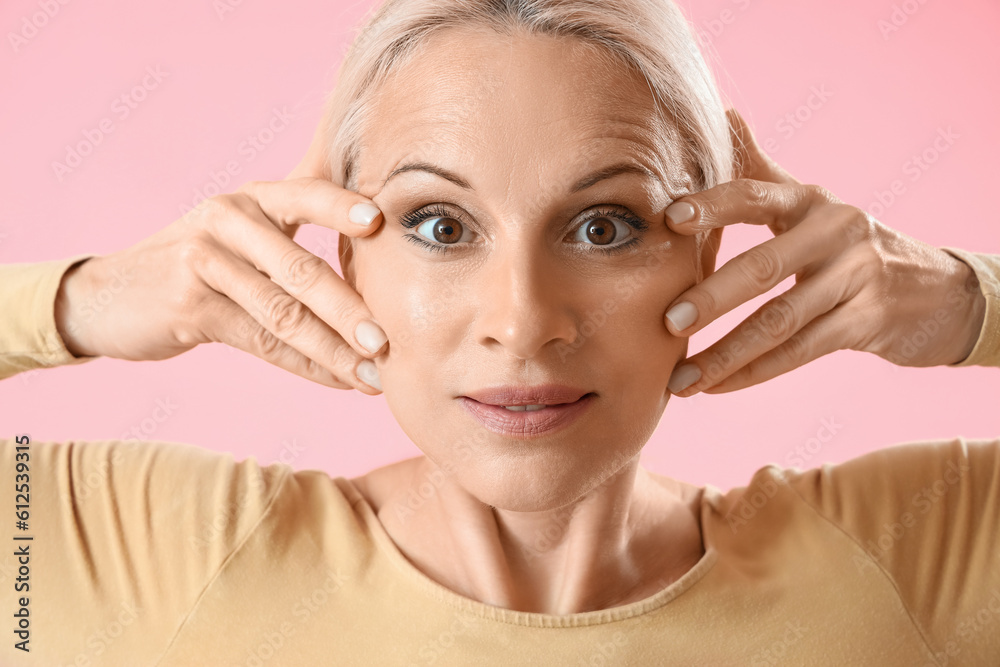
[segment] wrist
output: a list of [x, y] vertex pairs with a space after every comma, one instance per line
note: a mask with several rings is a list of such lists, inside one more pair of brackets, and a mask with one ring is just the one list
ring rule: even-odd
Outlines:
[[969, 357], [978, 342], [985, 318], [986, 308], [986, 299], [982, 292], [979, 280], [975, 272], [971, 266], [959, 258], [951, 254], [959, 268], [959, 273], [956, 284], [949, 293], [948, 300], [957, 305], [964, 305], [964, 316], [960, 320], [963, 326], [956, 337], [958, 353], [952, 356], [952, 360], [949, 365], [960, 363]]
[[73, 265], [64, 272], [57, 291], [54, 307], [54, 317], [57, 331], [68, 351], [76, 358], [100, 356], [86, 341], [84, 310], [80, 305], [86, 302], [86, 286], [90, 275], [94, 268], [93, 261], [97, 258], [91, 257]]

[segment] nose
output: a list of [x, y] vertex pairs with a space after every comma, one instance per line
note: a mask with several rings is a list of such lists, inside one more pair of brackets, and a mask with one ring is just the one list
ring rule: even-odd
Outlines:
[[474, 323], [474, 333], [477, 341], [484, 346], [502, 346], [511, 356], [521, 359], [529, 359], [546, 353], [555, 354], [560, 345], [572, 345], [579, 334], [577, 311], [573, 298], [579, 298], [579, 287], [548, 253], [533, 243], [512, 242], [505, 251], [496, 250], [478, 274], [477, 279], [483, 281], [478, 292], [481, 296], [479, 315]]

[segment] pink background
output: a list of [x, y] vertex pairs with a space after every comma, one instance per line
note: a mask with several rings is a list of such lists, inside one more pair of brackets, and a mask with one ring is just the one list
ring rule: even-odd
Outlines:
[[[0, 6], [2, 87], [0, 184], [0, 262], [42, 261], [83, 253], [106, 254], [134, 244], [175, 219], [211, 187], [213, 174], [235, 160], [241, 170], [228, 190], [247, 180], [282, 179], [304, 152], [320, 114], [321, 101], [357, 22], [373, 2], [236, 0], [126, 3], [100, 0], [62, 4], [50, 19], [41, 12], [46, 0], [6, 0]], [[685, 1], [683, 6], [717, 56], [710, 56], [722, 88], [782, 165], [803, 181], [825, 186], [848, 202], [870, 210], [886, 224], [932, 244], [1000, 253], [994, 179], [1000, 136], [995, 65], [1000, 61], [1000, 6], [988, 0], [931, 3], [854, 0], [840, 3], [737, 0]], [[418, 452], [395, 422], [383, 398], [323, 388], [217, 343], [157, 364], [101, 359], [84, 365], [29, 373], [0, 382], [0, 437], [29, 432], [35, 440], [125, 438], [134, 429], [142, 438], [186, 442], [247, 456], [352, 476]], [[841, 351], [770, 382], [737, 393], [673, 400], [643, 456], [651, 469], [698, 484], [741, 485], [766, 462], [790, 465], [789, 456], [814, 440], [805, 467], [841, 461], [896, 442], [947, 437], [997, 437], [998, 374], [995, 369], [903, 369], [870, 355]], [[61, 181], [53, 166], [105, 118], [114, 129]], [[909, 172], [906, 162], [932, 146], [939, 127], [959, 135], [925, 172]], [[763, 296], [712, 325], [693, 340], [692, 351], [705, 348], [765, 300]], [[294, 115], [289, 124], [255, 155], [243, 143], [266, 128], [276, 108]], [[768, 237], [766, 229], [728, 229], [721, 261]], [[335, 235], [305, 228], [297, 241], [336, 266]], [[113, 101], [142, 83], [148, 67], [165, 73], [128, 112]], [[899, 178], [906, 189], [884, 210], [868, 209]], [[892, 25], [894, 12], [898, 29], [883, 35], [878, 22]], [[24, 33], [24, 43], [11, 44], [11, 34]]]

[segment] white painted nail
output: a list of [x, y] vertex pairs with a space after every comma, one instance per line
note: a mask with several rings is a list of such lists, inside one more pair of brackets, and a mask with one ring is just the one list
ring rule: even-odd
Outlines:
[[380, 210], [372, 204], [362, 202], [352, 206], [349, 211], [349, 218], [351, 222], [363, 226], [369, 226], [375, 218], [380, 214]]
[[375, 353], [386, 343], [387, 337], [383, 330], [376, 323], [369, 320], [363, 320], [356, 326], [355, 335], [357, 342], [370, 352]]
[[675, 368], [668, 382], [668, 389], [673, 393], [679, 393], [693, 384], [701, 378], [701, 372], [697, 365], [691, 364], [683, 364]]
[[676, 202], [666, 208], [665, 213], [675, 224], [680, 224], [686, 222], [694, 217], [695, 211], [694, 206], [687, 202]]
[[666, 317], [674, 326], [678, 331], [682, 331], [692, 325], [698, 317], [698, 310], [691, 302], [682, 302], [677, 304], [666, 313]]
[[357, 375], [359, 379], [377, 390], [382, 391], [379, 374], [376, 366], [373, 361], [366, 359], [357, 366]]

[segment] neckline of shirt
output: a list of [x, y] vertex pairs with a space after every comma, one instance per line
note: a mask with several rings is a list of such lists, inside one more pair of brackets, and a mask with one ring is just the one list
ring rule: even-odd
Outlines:
[[560, 615], [512, 610], [487, 604], [461, 595], [430, 578], [410, 562], [394, 543], [368, 502], [349, 479], [338, 477], [334, 479], [362, 520], [378, 550], [406, 579], [428, 596], [477, 618], [515, 625], [542, 628], [591, 626], [616, 622], [656, 611], [683, 594], [704, 578], [718, 560], [718, 554], [714, 541], [713, 531], [707, 530], [712, 512], [721, 497], [721, 490], [710, 484], [701, 487], [699, 512], [701, 533], [705, 552], [695, 565], [678, 579], [647, 598], [607, 609]]

